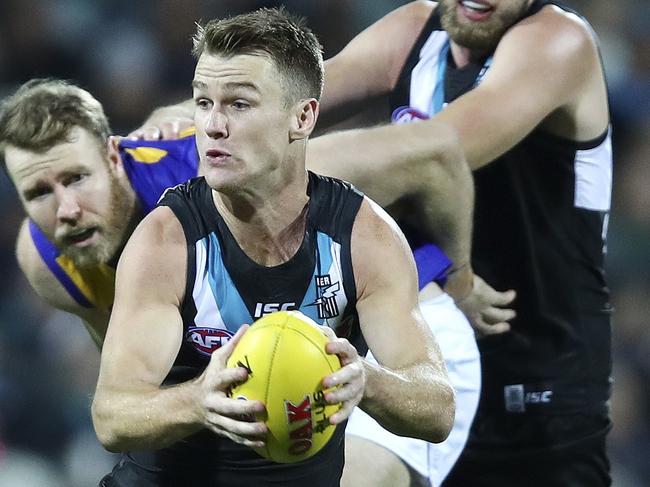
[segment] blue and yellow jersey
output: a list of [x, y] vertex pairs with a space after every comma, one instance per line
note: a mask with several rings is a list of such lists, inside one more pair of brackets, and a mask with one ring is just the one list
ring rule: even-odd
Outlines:
[[199, 162], [194, 135], [196, 130], [192, 127], [181, 133], [182, 137], [176, 140], [158, 141], [146, 141], [120, 140], [120, 154], [125, 168], [145, 214], [153, 210], [160, 197], [166, 189], [189, 180], [197, 175]]
[[[137, 141], [122, 139], [119, 144], [120, 155], [132, 186], [145, 214], [153, 210], [158, 200], [167, 188], [175, 186], [197, 175], [199, 160], [195, 145], [194, 128], [185, 131], [179, 139], [163, 141]], [[88, 269], [80, 269], [54, 245], [36, 225], [30, 221], [29, 227], [32, 240], [47, 267], [75, 301], [82, 307], [110, 310], [114, 299], [115, 269], [107, 265], [101, 265]]]

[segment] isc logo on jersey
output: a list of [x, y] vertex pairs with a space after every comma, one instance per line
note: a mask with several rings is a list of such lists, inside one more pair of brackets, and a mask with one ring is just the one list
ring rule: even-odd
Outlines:
[[296, 302], [280, 303], [264, 303], [258, 302], [256, 305], [253, 317], [255, 319], [261, 318], [263, 316], [279, 311], [288, 311], [296, 309]]
[[186, 334], [186, 341], [191, 344], [201, 353], [208, 356], [228, 342], [234, 335], [229, 330], [201, 327], [190, 327]]

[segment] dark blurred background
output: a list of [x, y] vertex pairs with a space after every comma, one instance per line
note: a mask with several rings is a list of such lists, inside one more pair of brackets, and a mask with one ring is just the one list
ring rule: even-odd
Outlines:
[[[104, 105], [115, 133], [124, 134], [134, 129], [154, 107], [188, 98], [194, 63], [189, 53], [195, 22], [284, 3], [290, 11], [304, 15], [323, 43], [326, 59], [339, 51], [354, 35], [405, 0], [296, 0], [282, 2], [251, 0], [4, 0], [0, 1], [0, 99], [14, 91], [19, 84], [33, 77], [53, 76], [70, 79], [91, 91]], [[646, 0], [570, 0], [565, 4], [577, 8], [593, 25], [600, 39], [611, 92], [615, 159], [614, 197], [608, 244], [608, 271], [616, 313], [614, 325], [614, 395], [612, 401], [614, 428], [609, 440], [615, 487], [650, 486], [650, 256], [650, 11]], [[14, 191], [3, 172], [0, 176], [0, 202], [3, 208], [0, 223], [0, 481], [0, 487], [83, 487], [97, 484], [100, 477], [109, 470], [116, 459], [103, 451], [96, 441], [88, 412], [98, 369], [98, 353], [78, 319], [49, 308], [36, 297], [17, 268], [13, 244], [23, 214]]]

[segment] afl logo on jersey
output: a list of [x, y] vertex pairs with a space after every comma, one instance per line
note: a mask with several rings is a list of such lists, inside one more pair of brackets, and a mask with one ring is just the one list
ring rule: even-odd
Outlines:
[[227, 330], [202, 327], [190, 327], [186, 333], [186, 341], [202, 354], [208, 356], [228, 342], [232, 338], [234, 334]]
[[429, 116], [415, 108], [408, 106], [402, 106], [395, 109], [392, 114], [391, 118], [393, 123], [400, 124], [405, 123], [409, 123], [415, 121], [421, 120], [425, 120], [429, 119]]

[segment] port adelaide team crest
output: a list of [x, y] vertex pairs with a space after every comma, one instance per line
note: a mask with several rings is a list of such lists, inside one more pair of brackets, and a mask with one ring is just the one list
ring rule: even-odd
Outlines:
[[332, 282], [330, 275], [324, 275], [320, 276], [315, 276], [316, 286], [316, 291], [317, 299], [308, 306], [316, 306], [319, 319], [328, 319], [333, 318], [339, 315], [339, 310], [336, 298], [340, 288], [340, 282]]

